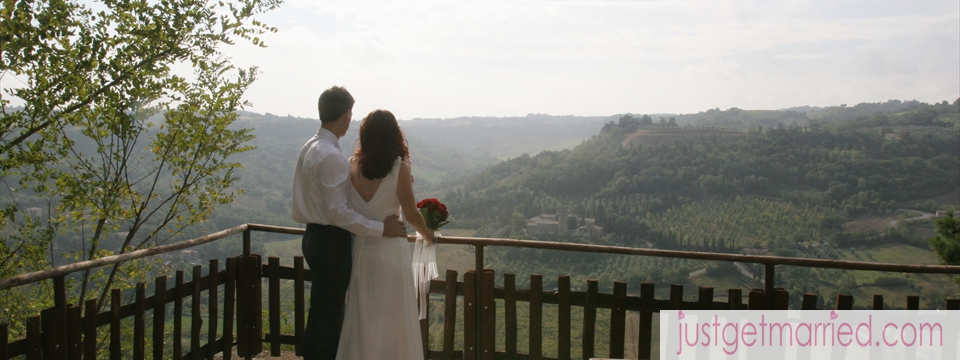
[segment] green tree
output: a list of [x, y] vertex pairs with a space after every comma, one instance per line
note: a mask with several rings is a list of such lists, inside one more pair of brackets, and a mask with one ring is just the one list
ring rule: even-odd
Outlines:
[[[21, 86], [7, 89], [0, 95], [0, 179], [4, 183], [0, 217], [0, 279], [49, 267], [57, 255], [53, 251], [53, 240], [81, 239], [71, 260], [86, 260], [163, 244], [193, 225], [205, 221], [214, 207], [231, 202], [238, 191], [232, 189], [238, 163], [228, 160], [231, 155], [249, 150], [250, 130], [231, 127], [240, 109], [250, 104], [241, 98], [256, 76], [257, 68], [238, 69], [220, 49], [240, 39], [264, 47], [258, 36], [277, 30], [256, 20], [253, 16], [277, 7], [281, 0], [240, 0], [104, 1], [91, 4], [77, 0], [5, 1], [0, 10], [0, 74], [17, 78]], [[79, 297], [84, 299], [90, 285], [95, 283], [103, 306], [109, 290], [130, 276], [130, 271], [118, 265], [106, 271], [98, 281], [90, 281], [97, 274], [85, 273], [78, 287]], [[45, 202], [52, 211], [41, 217], [25, 211], [25, 206]], [[192, 74], [175, 73], [174, 68], [191, 68]], [[4, 308], [17, 305], [4, 294]], [[142, 279], [148, 272], [134, 271]], [[14, 317], [9, 311], [3, 317]]]
[[514, 211], [511, 216], [511, 226], [510, 237], [515, 238], [523, 238], [523, 231], [527, 224], [527, 220], [520, 211]]
[[[935, 224], [937, 235], [929, 240], [930, 245], [934, 252], [940, 257], [941, 261], [944, 265], [960, 265], [960, 218], [956, 217], [949, 213], [947, 215], [936, 220]], [[955, 281], [960, 285], [960, 278], [956, 278]]]

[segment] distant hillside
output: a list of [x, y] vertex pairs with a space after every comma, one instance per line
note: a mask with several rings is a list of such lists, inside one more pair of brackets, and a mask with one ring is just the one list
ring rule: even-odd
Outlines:
[[442, 145], [475, 154], [495, 157], [502, 160], [519, 156], [525, 153], [533, 155], [545, 150], [555, 150], [570, 149], [599, 132], [604, 123], [617, 116], [599, 117], [557, 116], [531, 114], [524, 117], [465, 117], [449, 119], [415, 119], [402, 122], [404, 131], [435, 144]]
[[[475, 174], [500, 161], [496, 157], [516, 157], [526, 153], [536, 154], [544, 150], [558, 150], [573, 147], [598, 132], [606, 118], [586, 118], [566, 116], [529, 115], [517, 118], [491, 118], [419, 119], [399, 122], [409, 143], [412, 159], [415, 192], [420, 196], [428, 196], [437, 185]], [[316, 133], [320, 125], [319, 119], [300, 118], [243, 112], [234, 126], [254, 129], [255, 140], [251, 143], [256, 149], [236, 156], [236, 160], [244, 165], [237, 172], [239, 178], [238, 186], [246, 192], [233, 203], [219, 208], [210, 217], [219, 229], [223, 229], [247, 222], [258, 222], [282, 225], [295, 225], [289, 217], [292, 180], [297, 155], [304, 142]], [[359, 122], [354, 122], [340, 143], [347, 156], [355, 150]]]
[[[318, 131], [320, 120], [291, 117], [282, 117], [244, 112], [236, 123], [237, 127], [252, 128], [256, 137], [251, 143], [256, 149], [236, 156], [236, 160], [244, 166], [236, 171], [240, 179], [237, 187], [243, 189], [246, 194], [237, 198], [236, 202], [217, 208], [211, 217], [219, 229], [227, 228], [248, 222], [257, 222], [282, 225], [295, 225], [289, 217], [294, 169], [298, 153], [304, 143]], [[417, 194], [425, 194], [431, 186], [444, 180], [474, 174], [497, 162], [495, 158], [428, 141], [416, 130], [408, 129], [406, 121], [400, 124], [405, 130], [412, 155], [412, 168], [415, 179], [414, 187]], [[350, 156], [355, 148], [359, 122], [354, 122], [340, 143], [345, 155]]]
[[720, 127], [730, 129], [745, 129], [758, 127], [797, 126], [802, 127], [810, 125], [812, 120], [814, 126], [844, 121], [871, 118], [880, 119], [901, 117], [906, 114], [912, 117], [909, 121], [915, 123], [921, 120], [947, 122], [960, 122], [960, 115], [946, 110], [957, 105], [957, 100], [952, 105], [946, 101], [930, 104], [919, 102], [915, 100], [904, 101], [896, 100], [889, 100], [885, 102], [869, 103], [861, 103], [851, 106], [845, 104], [824, 107], [800, 106], [776, 110], [746, 110], [734, 107], [723, 111], [717, 108], [690, 114], [652, 114], [646, 115], [653, 121], [649, 125], [665, 125], [671, 121], [681, 127], [688, 125], [696, 127]]
[[689, 124], [700, 127], [707, 126], [711, 126], [733, 128], [747, 128], [761, 126], [770, 127], [781, 126], [806, 126], [810, 118], [805, 113], [788, 110], [743, 110], [735, 107], [727, 110], [712, 109], [694, 114], [686, 114], [676, 116], [676, 120], [679, 125]]
[[638, 130], [632, 134], [627, 135], [621, 141], [621, 145], [626, 148], [642, 146], [656, 146], [661, 144], [672, 145], [677, 141], [689, 142], [690, 140], [701, 142], [709, 141], [714, 142], [727, 142], [741, 140], [746, 138], [747, 133], [742, 131], [701, 128], [677, 129], [657, 130], [648, 130], [642, 129]]
[[[884, 160], [878, 154], [897, 157], [914, 156], [923, 159], [924, 165], [948, 170], [953, 165], [931, 158], [942, 150], [911, 155], [920, 146], [956, 141], [960, 120], [956, 103], [889, 102], [820, 108], [802, 107], [780, 110], [713, 109], [693, 114], [616, 115], [604, 117], [553, 116], [533, 114], [522, 117], [496, 118], [468, 117], [449, 119], [418, 119], [401, 121], [413, 154], [415, 189], [420, 196], [457, 195], [452, 201], [475, 211], [465, 211], [458, 214], [471, 221], [460, 225], [476, 228], [491, 221], [505, 227], [515, 209], [525, 216], [553, 208], [559, 203], [581, 203], [587, 215], [596, 216], [596, 199], [636, 194], [656, 194], [651, 210], [660, 210], [706, 194], [744, 194], [801, 199], [828, 199], [831, 207], [878, 208], [878, 204], [937, 196], [940, 186], [929, 176], [919, 178], [914, 185], [902, 185], [901, 195], [878, 189], [864, 192], [857, 180], [861, 178], [868, 184], [886, 184], [889, 171], [859, 175], [844, 174], [845, 169], [864, 170], [864, 164], [820, 170], [822, 174], [787, 174], [786, 169], [815, 166], [817, 157], [812, 151], [834, 152], [855, 150], [869, 159]], [[319, 120], [243, 112], [236, 126], [255, 128], [254, 150], [236, 157], [245, 167], [238, 171], [246, 195], [212, 215], [221, 229], [249, 221], [289, 224], [290, 187], [295, 159], [301, 145], [319, 128]], [[359, 125], [355, 123], [341, 143], [346, 153], [351, 153]], [[907, 137], [900, 143], [878, 141], [886, 134]], [[510, 198], [491, 203], [476, 198], [498, 194]], [[797, 163], [804, 156], [812, 156], [808, 165]], [[810, 150], [813, 145], [827, 148]], [[872, 136], [856, 134], [871, 131]], [[716, 160], [723, 153], [723, 163]]]
[[879, 116], [900, 114], [909, 112], [912, 116], [925, 117], [930, 119], [948, 122], [958, 119], [959, 114], [947, 111], [937, 111], [951, 106], [947, 101], [931, 104], [922, 103], [915, 100], [902, 101], [898, 100], [889, 100], [885, 102], [869, 103], [861, 103], [851, 106], [844, 104], [825, 107], [813, 107], [809, 106], [793, 107], [783, 110], [804, 113], [811, 119], [826, 122], [849, 120]]
[[[959, 102], [952, 105], [920, 104], [910, 111], [799, 126], [751, 127], [745, 132], [660, 126], [661, 131], [652, 131], [640, 126], [646, 119], [625, 116], [604, 125], [600, 134], [571, 151], [549, 152], [517, 158], [494, 166], [457, 184], [446, 193], [464, 226], [497, 225], [488, 227], [498, 233], [491, 234], [480, 232], [481, 236], [508, 236], [523, 229], [512, 222], [515, 217], [528, 218], [543, 212], [550, 213], [566, 208], [572, 213], [594, 218], [618, 239], [629, 239], [634, 234], [663, 225], [665, 221], [648, 218], [684, 204], [741, 197], [787, 201], [801, 207], [821, 206], [822, 221], [809, 220], [827, 227], [821, 234], [839, 231], [841, 220], [863, 213], [884, 213], [894, 210], [899, 202], [936, 197], [955, 190], [960, 180], [960, 132], [955, 124], [938, 120], [958, 113]], [[744, 114], [735, 110], [716, 114]]]
[[[894, 226], [903, 205], [926, 211], [956, 207], [960, 178], [960, 121], [960, 101], [952, 104], [918, 104], [910, 110], [899, 107], [896, 113], [881, 112], [847, 119], [846, 110], [830, 110], [815, 119], [800, 111], [709, 111], [687, 117], [702, 123], [684, 123], [684, 116], [641, 116], [619, 116], [604, 124], [600, 133], [572, 150], [550, 151], [513, 158], [452, 184], [441, 196], [453, 215], [450, 227], [476, 229], [472, 236], [527, 239], [695, 251], [746, 253], [827, 259], [847, 259], [851, 253], [860, 261], [903, 261], [901, 255], [913, 253], [933, 256], [926, 241], [933, 230], [904, 225]], [[556, 251], [491, 247], [484, 253], [486, 266], [501, 272], [518, 274], [571, 275], [578, 281], [600, 278], [602, 284], [618, 279], [633, 284], [642, 281], [675, 284], [690, 284], [690, 274], [701, 270], [714, 280], [720, 275], [745, 281], [757, 281], [729, 264], [637, 257], [617, 257]], [[794, 294], [818, 292], [828, 299], [838, 294], [878, 294], [875, 278], [840, 271], [789, 267], [778, 271], [778, 284]], [[604, 233], [601, 237], [579, 231], [542, 231], [538, 223], [528, 232], [528, 220], [538, 215], [562, 213], [581, 219], [591, 217]], [[955, 291], [943, 277], [931, 277], [906, 289], [884, 286], [887, 295], [901, 298], [907, 293], [938, 300]], [[881, 229], [858, 232], [844, 230], [844, 224], [866, 217], [881, 217]], [[862, 255], [890, 248], [891, 257]], [[584, 223], [566, 222], [566, 230], [583, 229]], [[721, 287], [715, 280], [699, 281], [698, 285]]]

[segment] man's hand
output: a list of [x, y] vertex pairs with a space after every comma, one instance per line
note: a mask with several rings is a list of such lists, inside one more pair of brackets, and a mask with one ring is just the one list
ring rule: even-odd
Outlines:
[[398, 215], [392, 215], [384, 219], [383, 224], [384, 224], [383, 237], [407, 237], [407, 230], [404, 224], [400, 220]]

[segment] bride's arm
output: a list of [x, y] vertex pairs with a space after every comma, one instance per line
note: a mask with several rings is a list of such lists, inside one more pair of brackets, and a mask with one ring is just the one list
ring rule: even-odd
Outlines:
[[412, 189], [413, 178], [411, 172], [409, 163], [402, 161], [399, 168], [397, 192], [404, 218], [416, 231], [422, 235], [425, 240], [432, 244], [434, 239], [434, 230], [428, 229], [422, 215], [416, 205], [416, 200]]

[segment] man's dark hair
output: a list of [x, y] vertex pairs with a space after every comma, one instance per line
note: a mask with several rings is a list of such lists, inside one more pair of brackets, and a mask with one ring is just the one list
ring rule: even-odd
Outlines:
[[338, 86], [333, 86], [322, 93], [318, 101], [318, 105], [319, 117], [322, 123], [332, 122], [337, 120], [353, 107], [355, 101], [351, 94], [345, 88]]

